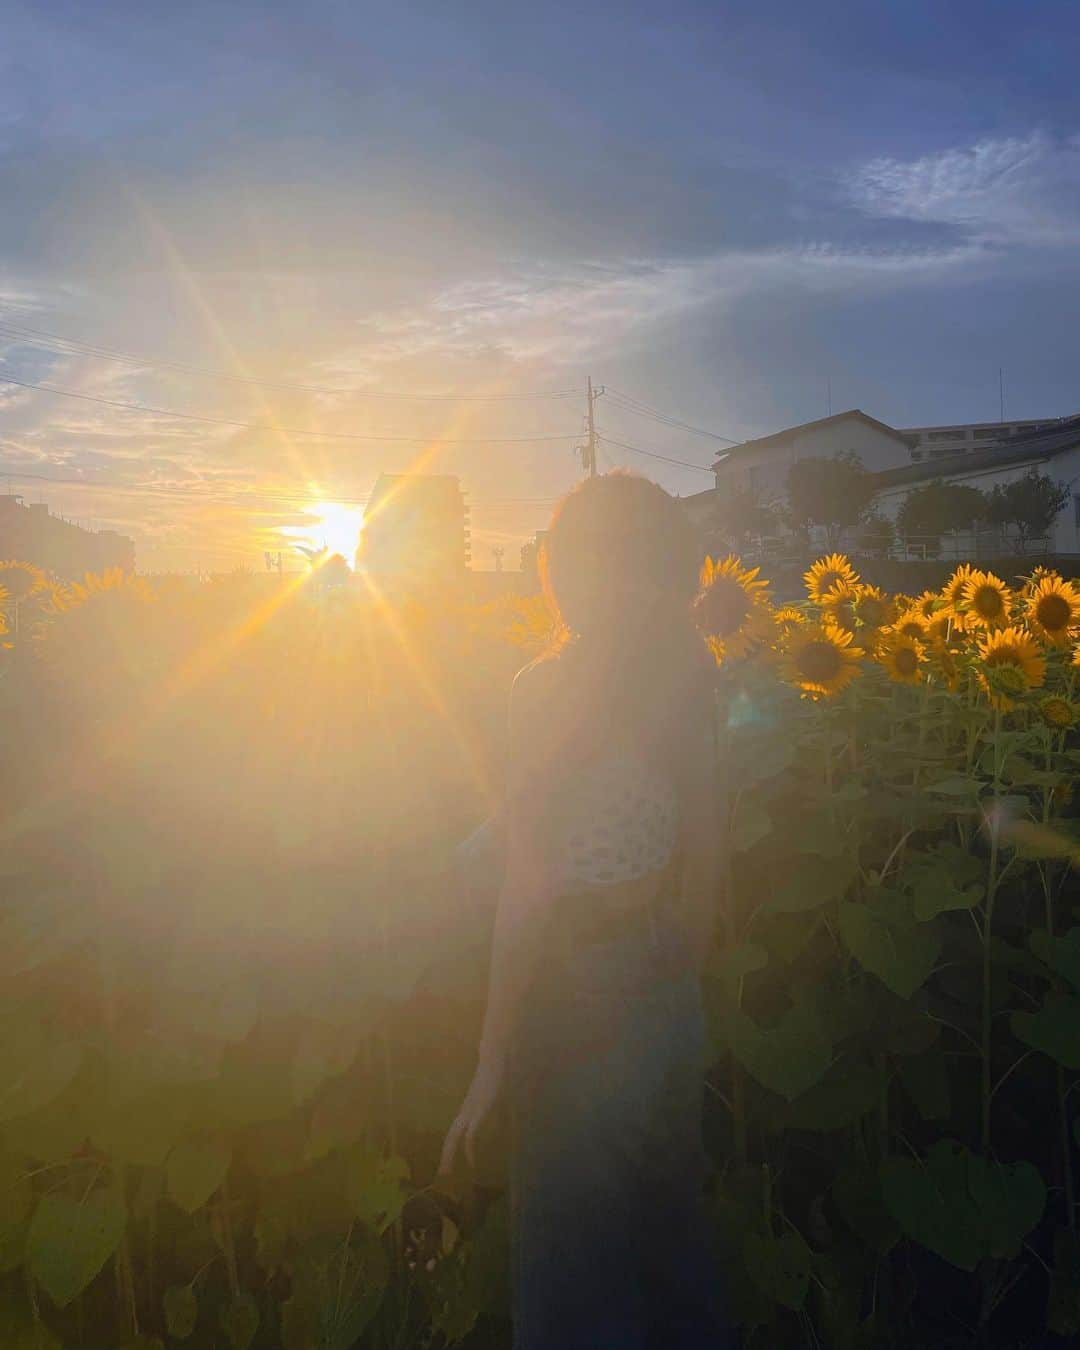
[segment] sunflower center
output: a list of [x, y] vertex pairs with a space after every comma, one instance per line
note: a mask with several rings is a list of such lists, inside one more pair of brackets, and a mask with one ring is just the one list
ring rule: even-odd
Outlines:
[[896, 668], [899, 673], [905, 676], [913, 675], [918, 669], [918, 659], [916, 653], [909, 648], [900, 648], [895, 654], [894, 659]]
[[703, 600], [703, 616], [709, 632], [721, 636], [727, 636], [737, 631], [746, 621], [749, 616], [751, 602], [744, 588], [737, 582], [728, 578], [721, 578], [713, 582]]
[[843, 574], [834, 570], [824, 572], [819, 578], [818, 583], [819, 593], [823, 595], [835, 586], [841, 583], [844, 579]]
[[900, 630], [903, 635], [918, 639], [924, 637], [924, 629], [922, 625], [912, 620], [901, 625]]
[[855, 621], [854, 605], [850, 600], [845, 599], [833, 603], [827, 607], [827, 612], [839, 626], [850, 631], [854, 629]]
[[880, 627], [886, 617], [886, 609], [882, 602], [872, 597], [860, 601], [858, 607], [858, 617], [863, 624], [869, 627]]
[[1041, 598], [1036, 608], [1036, 618], [1043, 628], [1050, 632], [1058, 632], [1068, 627], [1072, 619], [1072, 608], [1064, 597], [1058, 594], [1051, 593]]
[[832, 643], [822, 640], [808, 642], [799, 652], [796, 662], [800, 675], [807, 680], [825, 684], [836, 677], [843, 665], [843, 657]]
[[998, 619], [1005, 613], [1005, 604], [1003, 596], [997, 588], [990, 586], [980, 586], [973, 593], [971, 607], [984, 619]]

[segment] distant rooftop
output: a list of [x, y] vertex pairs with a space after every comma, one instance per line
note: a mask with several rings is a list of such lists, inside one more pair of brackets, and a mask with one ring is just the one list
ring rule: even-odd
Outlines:
[[991, 468], [1012, 466], [1028, 462], [1044, 462], [1080, 444], [1080, 415], [1074, 415], [1005, 438], [983, 449], [957, 452], [948, 456], [879, 472], [873, 476], [880, 487], [923, 481]]
[[717, 457], [714, 467], [722, 463], [731, 455], [736, 455], [745, 450], [763, 448], [773, 444], [779, 444], [798, 435], [831, 426], [855, 418], [910, 447], [913, 443], [911, 436], [892, 427], [856, 408], [787, 428], [765, 436], [747, 440], [721, 452]]

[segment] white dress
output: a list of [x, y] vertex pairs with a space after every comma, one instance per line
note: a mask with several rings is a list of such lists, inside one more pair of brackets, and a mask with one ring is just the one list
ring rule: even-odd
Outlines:
[[563, 894], [589, 886], [605, 886], [632, 881], [663, 868], [672, 859], [678, 839], [678, 806], [674, 786], [639, 753], [628, 749], [615, 751], [590, 765], [564, 791], [558, 803], [554, 844], [557, 890]]

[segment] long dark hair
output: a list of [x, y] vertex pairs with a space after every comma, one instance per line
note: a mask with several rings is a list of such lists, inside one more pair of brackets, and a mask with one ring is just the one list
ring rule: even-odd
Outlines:
[[702, 555], [684, 507], [657, 484], [630, 471], [618, 470], [584, 480], [558, 503], [540, 551], [539, 568], [543, 589], [562, 631], [542, 660], [558, 662], [561, 705], [554, 717], [551, 769], [569, 771], [617, 739], [637, 745], [652, 759], [674, 769], [685, 734], [702, 734], [699, 711], [716, 667], [693, 623], [692, 605], [698, 589]]

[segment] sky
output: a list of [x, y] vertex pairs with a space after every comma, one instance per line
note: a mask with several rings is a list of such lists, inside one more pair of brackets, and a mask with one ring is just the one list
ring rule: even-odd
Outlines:
[[[817, 0], [516, 4], [514, 0], [139, 4], [6, 0], [0, 66], [0, 476], [9, 488], [70, 518], [133, 535], [139, 571], [262, 568], [264, 550], [318, 535], [319, 500], [359, 513], [380, 471], [457, 473], [471, 503], [474, 566], [489, 567], [499, 545], [508, 565], [578, 475], [586, 376], [609, 391], [597, 401], [602, 468], [625, 463], [684, 496], [712, 485], [707, 466], [724, 444], [854, 406], [896, 426], [997, 419], [1002, 369], [1007, 417], [1030, 419], [1080, 412], [1080, 85], [1074, 76], [1080, 9], [1072, 0]], [[640, 411], [642, 404], [714, 435], [685, 431]]]

